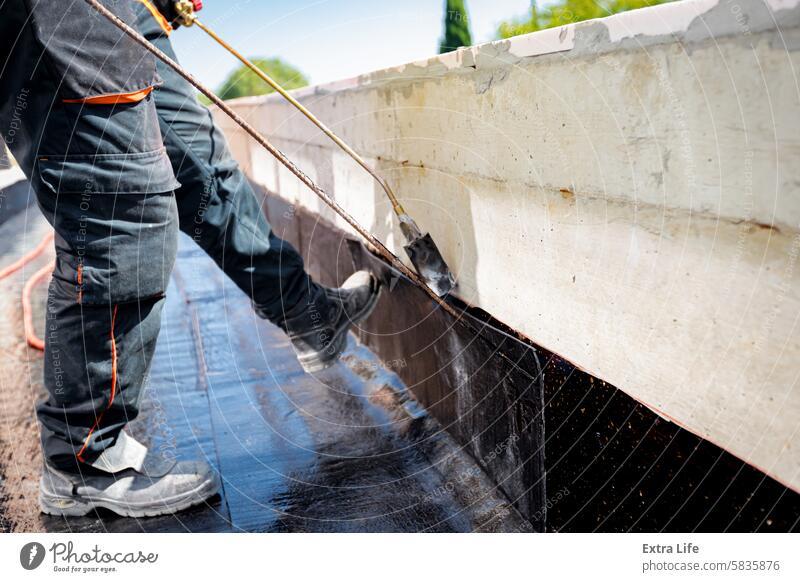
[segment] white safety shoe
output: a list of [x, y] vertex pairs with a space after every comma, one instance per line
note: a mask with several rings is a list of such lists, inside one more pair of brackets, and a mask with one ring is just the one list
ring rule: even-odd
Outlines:
[[105, 508], [121, 516], [132, 517], [154, 516], [173, 513], [201, 503], [219, 492], [220, 482], [218, 474], [204, 461], [180, 461], [160, 459], [148, 453], [147, 448], [123, 431], [114, 446], [103, 452], [98, 459], [88, 465], [86, 471], [78, 474], [59, 471], [45, 464], [40, 484], [40, 506], [43, 513], [60, 516], [83, 516], [98, 508]]

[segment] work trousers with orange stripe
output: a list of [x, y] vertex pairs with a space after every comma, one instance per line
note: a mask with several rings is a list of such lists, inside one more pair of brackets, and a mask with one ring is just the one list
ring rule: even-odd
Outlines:
[[[231, 279], [252, 298], [257, 313], [279, 324], [283, 313], [303, 301], [324, 301], [321, 290], [305, 273], [300, 255], [288, 244], [274, 236], [246, 179], [232, 158], [222, 135], [188, 83], [79, 0], [6, 0], [0, 4], [0, 133], [32, 183], [39, 206], [55, 230], [56, 266], [49, 289], [46, 312], [44, 382], [50, 396], [37, 407], [45, 460], [61, 470], [82, 470], [106, 448], [114, 445], [121, 429], [137, 416], [142, 387], [155, 349], [166, 289], [175, 259], [179, 229], [184, 231], [215, 260]], [[106, 6], [174, 58], [166, 27], [145, 4], [135, 0], [102, 0]]]

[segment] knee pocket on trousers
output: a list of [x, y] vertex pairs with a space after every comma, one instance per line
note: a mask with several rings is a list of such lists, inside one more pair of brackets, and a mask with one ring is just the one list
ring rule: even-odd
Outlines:
[[176, 203], [172, 193], [157, 194], [130, 194], [112, 195], [104, 194], [62, 195], [52, 218], [57, 235], [56, 240], [57, 261], [54, 276], [54, 291], [63, 296], [73, 296], [78, 302], [88, 304], [113, 304], [130, 302], [139, 299], [159, 296], [165, 293], [177, 251], [178, 224]]

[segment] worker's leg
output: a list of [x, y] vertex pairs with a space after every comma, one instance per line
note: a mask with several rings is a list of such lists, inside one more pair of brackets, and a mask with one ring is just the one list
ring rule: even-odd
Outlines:
[[[63, 11], [52, 11], [45, 2], [31, 4], [10, 0], [2, 19], [14, 44], [3, 67], [2, 89], [4, 102], [10, 95], [24, 95], [25, 108], [16, 115], [17, 132], [9, 145], [33, 184], [40, 207], [55, 230], [56, 265], [49, 291], [45, 335], [44, 382], [50, 396], [38, 409], [45, 458], [52, 467], [77, 470], [79, 461], [90, 462], [114, 443], [122, 427], [137, 415], [139, 397], [158, 335], [164, 292], [175, 257], [178, 226], [176, 203], [172, 191], [178, 186], [162, 143], [154, 102], [147, 92], [155, 83], [155, 60], [135, 44], [123, 42], [120, 31], [80, 2]], [[122, 16], [133, 20], [132, 1], [114, 3]], [[21, 19], [15, 27], [8, 23], [11, 19]], [[132, 95], [125, 101], [111, 96]]]
[[[161, 128], [173, 168], [181, 186], [176, 192], [181, 229], [196, 241], [252, 300], [256, 311], [262, 316], [279, 325], [289, 334], [301, 363], [307, 371], [316, 371], [333, 363], [344, 348], [348, 327], [368, 316], [377, 301], [379, 289], [378, 281], [367, 273], [358, 273], [339, 290], [327, 289], [315, 283], [305, 272], [302, 258], [292, 246], [274, 235], [262, 212], [253, 190], [229, 152], [227, 145], [209, 110], [198, 103], [194, 89], [168, 65], [158, 62], [158, 74], [165, 81], [154, 93]], [[138, 28], [146, 38], [177, 61], [166, 31], [143, 3], [139, 8]]]
[[[176, 254], [178, 221], [173, 189], [178, 186], [163, 146], [154, 103], [148, 92], [155, 82], [155, 61], [134, 44], [126, 43], [118, 29], [95, 14], [82, 2], [54, 12], [51, 5], [8, 0], [0, 10], [0, 38], [13, 38], [13, 47], [0, 47], [7, 57], [0, 78], [0, 103], [6, 103], [10, 95], [22, 95], [26, 105], [16, 114], [0, 108], [0, 129], [6, 138], [11, 127], [17, 130], [9, 145], [30, 179], [42, 211], [55, 230], [56, 262], [46, 307], [44, 381], [50, 397], [37, 407], [45, 464], [41, 487], [42, 509], [48, 513], [83, 515], [99, 505], [126, 515], [146, 515], [173, 511], [200, 501], [217, 490], [217, 479], [205, 463], [179, 463], [148, 457], [146, 448], [121, 432], [124, 425], [137, 416], [140, 394], [155, 349], [166, 287]], [[112, 3], [120, 16], [132, 23], [134, 19], [131, 0]]]
[[[210, 111], [197, 101], [196, 91], [170, 67], [158, 62], [158, 73], [164, 82], [154, 93], [162, 134], [177, 178], [181, 185], [176, 192], [180, 217], [180, 228], [205, 250], [233, 281], [251, 298], [258, 313], [276, 323], [297, 305], [312, 300], [325, 301], [322, 291], [305, 272], [302, 258], [293, 247], [273, 234], [250, 185], [231, 155], [221, 132], [214, 122]], [[143, 3], [139, 8], [138, 28], [144, 36], [172, 58], [177, 60], [166, 32]]]
[[[173, 193], [134, 193], [117, 195], [113, 192], [69, 193], [70, 186], [93, 175], [91, 166], [87, 163], [73, 165], [62, 172], [60, 196], [45, 192], [39, 195], [40, 206], [56, 231], [56, 268], [48, 293], [45, 359], [45, 381], [51, 396], [38, 409], [45, 455], [52, 466], [72, 470], [76, 459], [89, 462], [114, 442], [123, 426], [136, 417], [142, 385], [148, 372], [159, 331], [165, 291], [175, 256], [177, 231], [177, 214]], [[131, 185], [136, 178], [124, 176], [125, 183]]]

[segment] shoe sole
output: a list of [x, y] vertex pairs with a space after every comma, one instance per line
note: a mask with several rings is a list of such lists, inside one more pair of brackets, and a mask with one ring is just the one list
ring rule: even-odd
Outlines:
[[45, 514], [62, 517], [77, 517], [84, 516], [101, 507], [123, 517], [152, 517], [175, 513], [200, 504], [219, 493], [221, 486], [217, 476], [202, 483], [195, 489], [169, 499], [163, 499], [155, 504], [130, 504], [108, 499], [79, 496], [67, 497], [47, 493], [42, 482], [39, 499], [41, 511]]
[[322, 358], [318, 352], [314, 354], [304, 357], [299, 355], [298, 360], [306, 373], [318, 373], [334, 365], [346, 347], [347, 343], [347, 335], [350, 327], [369, 317], [376, 306], [382, 291], [382, 286], [379, 280], [373, 274], [372, 279], [376, 286], [376, 290], [369, 302], [364, 307], [360, 312], [345, 321], [336, 331], [335, 348], [331, 355], [324, 354]]

